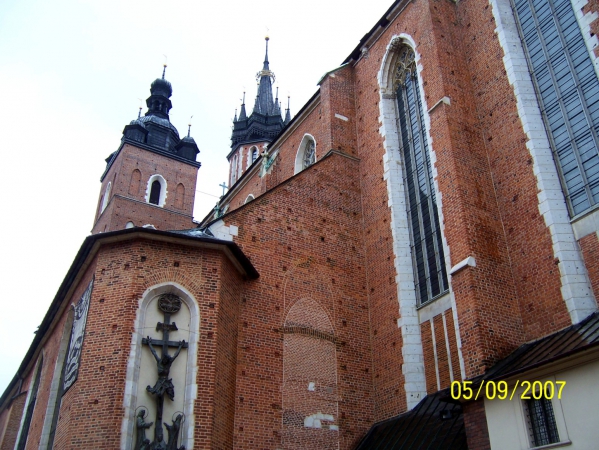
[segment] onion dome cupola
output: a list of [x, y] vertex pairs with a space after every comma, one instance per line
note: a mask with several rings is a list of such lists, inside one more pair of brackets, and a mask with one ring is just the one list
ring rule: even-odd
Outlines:
[[275, 74], [269, 68], [268, 49], [269, 37], [266, 37], [266, 51], [262, 69], [256, 74], [257, 86], [257, 93], [255, 103], [251, 114], [248, 118], [246, 114], [245, 97], [245, 92], [239, 116], [233, 123], [232, 144], [232, 148], [236, 148], [238, 145], [248, 143], [270, 141], [276, 137], [282, 129], [284, 125], [278, 100], [278, 93], [276, 98], [273, 97], [273, 84], [275, 80]]
[[[136, 144], [139, 143], [144, 144], [161, 153], [182, 155], [178, 146], [181, 141], [179, 134], [176, 128], [170, 121], [169, 113], [172, 107], [172, 103], [170, 99], [173, 91], [171, 83], [165, 79], [165, 75], [166, 65], [163, 70], [162, 77], [153, 81], [150, 88], [150, 97], [147, 98], [146, 103], [148, 109], [144, 116], [138, 115], [138, 118], [125, 127], [123, 131], [123, 139], [132, 141]], [[193, 151], [185, 151], [186, 158], [195, 161], [195, 157], [196, 153], [192, 155]]]

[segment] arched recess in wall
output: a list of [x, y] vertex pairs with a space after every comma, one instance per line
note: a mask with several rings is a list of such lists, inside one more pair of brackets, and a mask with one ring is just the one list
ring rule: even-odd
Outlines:
[[132, 172], [131, 176], [129, 188], [128, 192], [130, 195], [137, 196], [139, 193], [140, 186], [141, 180], [141, 172], [137, 169], [136, 169]]
[[104, 211], [108, 204], [110, 197], [112, 183], [109, 181], [106, 187], [102, 201], [102, 204], [100, 214]]
[[294, 174], [296, 174], [300, 172], [316, 162], [316, 142], [313, 136], [309, 134], [305, 134], [302, 139], [298, 148], [295, 161]]
[[153, 204], [160, 207], [163, 207], [165, 203], [167, 195], [167, 183], [165, 179], [162, 175], [158, 174], [153, 174], [149, 179], [147, 185], [145, 200], [148, 203]]
[[37, 361], [33, 377], [29, 386], [25, 409], [24, 409], [18, 435], [15, 450], [24, 450], [26, 446], [31, 422], [34, 413], [39, 391], [39, 388], [42, 376], [43, 362], [44, 359], [42, 354]]
[[[131, 343], [131, 349], [128, 361], [124, 402], [125, 414], [122, 426], [121, 449], [133, 450], [137, 436], [136, 418], [141, 408], [146, 411], [145, 422], [156, 422], [156, 396], [147, 390], [147, 386], [156, 387], [158, 378], [158, 362], [147, 342], [148, 336], [152, 340], [154, 349], [159, 357], [161, 352], [158, 341], [163, 339], [164, 334], [156, 329], [156, 323], [176, 323], [177, 330], [169, 332], [169, 341], [181, 343], [184, 339], [187, 346], [182, 348], [170, 367], [168, 378], [172, 380], [174, 392], [174, 400], [170, 400], [167, 394], [164, 395], [163, 423], [171, 425], [180, 413], [183, 418], [181, 424], [178, 445], [187, 448], [194, 448], [194, 402], [197, 396], [196, 378], [198, 369], [197, 362], [200, 317], [197, 302], [191, 293], [183, 286], [174, 282], [166, 282], [152, 286], [146, 290], [140, 300]], [[155, 425], [146, 429], [146, 438], [153, 442], [155, 434]], [[169, 355], [173, 356], [178, 352], [178, 347], [169, 347]], [[163, 430], [165, 441], [167, 437], [166, 425]]]
[[249, 194], [246, 198], [244, 202], [244, 204], [246, 204], [250, 202], [255, 199], [254, 195], [253, 194]]
[[292, 306], [286, 316], [282, 330], [284, 334], [282, 404], [283, 410], [283, 422], [282, 443], [284, 448], [294, 449], [317, 448], [336, 448], [338, 440], [338, 405], [337, 366], [335, 336], [334, 329], [326, 312], [315, 300], [308, 297], [299, 300]]
[[179, 183], [176, 188], [175, 199], [175, 207], [178, 209], [182, 209], [184, 208], [185, 196], [185, 188], [183, 184]]

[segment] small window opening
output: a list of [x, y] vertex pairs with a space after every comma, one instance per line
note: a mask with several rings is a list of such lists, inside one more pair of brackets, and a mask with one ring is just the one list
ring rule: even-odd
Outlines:
[[531, 444], [536, 447], [559, 442], [559, 436], [556, 422], [551, 400], [542, 397], [540, 400], [531, 399], [526, 401], [527, 419]]
[[160, 181], [156, 180], [152, 182], [149, 202], [155, 205], [159, 205], [161, 186]]

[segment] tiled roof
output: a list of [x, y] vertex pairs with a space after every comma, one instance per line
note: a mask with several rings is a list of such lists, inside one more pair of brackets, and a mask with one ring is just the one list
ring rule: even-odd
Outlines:
[[599, 344], [599, 311], [592, 314], [581, 322], [539, 340], [522, 345], [510, 355], [487, 371], [482, 378], [486, 380], [503, 378], [520, 373], [582, 351]]
[[412, 410], [399, 416], [375, 424], [356, 448], [356, 450], [391, 450], [424, 449], [468, 450], [461, 406], [457, 404], [445, 402], [440, 399], [448, 397], [446, 391], [440, 391], [435, 394], [427, 396]]

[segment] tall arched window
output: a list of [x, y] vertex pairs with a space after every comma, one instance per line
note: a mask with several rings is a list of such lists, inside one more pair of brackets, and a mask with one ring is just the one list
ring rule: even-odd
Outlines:
[[111, 190], [111, 182], [108, 182], [102, 201], [101, 213], [104, 211], [108, 204], [110, 196]]
[[444, 256], [428, 146], [425, 129], [422, 103], [420, 98], [414, 53], [412, 49], [406, 46], [400, 50], [397, 68], [395, 74], [401, 150], [404, 162], [404, 183], [406, 190], [408, 219], [410, 226], [411, 249], [417, 298], [418, 304], [422, 304], [449, 290], [446, 269], [444, 263]]
[[258, 151], [257, 147], [253, 147], [251, 151], [251, 161], [250, 165], [254, 163], [258, 158]]
[[232, 165], [231, 168], [231, 182], [230, 184], [231, 186], [236, 182], [237, 178], [237, 171], [238, 159], [237, 154], [236, 154], [233, 159]]
[[599, 82], [578, 24], [570, 1], [560, 0], [533, 1], [529, 0], [512, 0], [518, 28], [550, 142], [554, 158], [560, 175], [562, 186], [571, 215], [580, 214], [599, 203], [599, 154], [598, 150], [599, 108]]
[[24, 417], [22, 421], [17, 445], [14, 449], [21, 450], [25, 449], [28, 437], [29, 430], [36, 403], [40, 383], [43, 364], [43, 355], [38, 361], [34, 376], [31, 382], [29, 394], [28, 395], [27, 404]]

